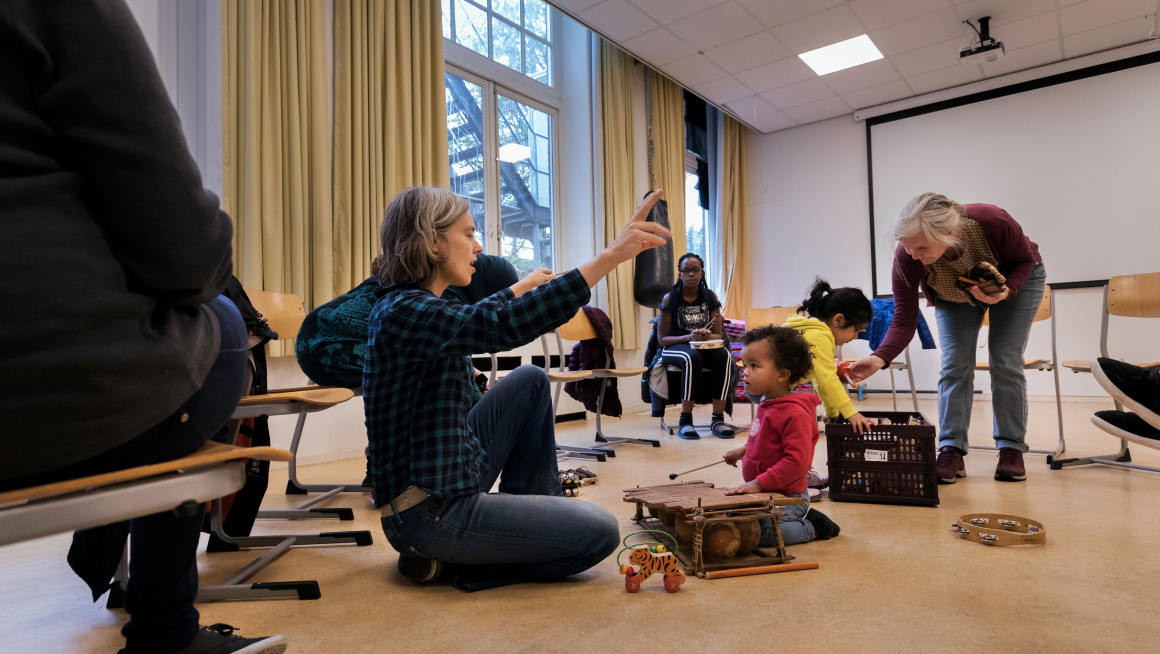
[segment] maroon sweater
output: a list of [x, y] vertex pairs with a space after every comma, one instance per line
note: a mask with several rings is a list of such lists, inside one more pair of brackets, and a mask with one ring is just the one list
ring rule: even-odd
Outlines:
[[[1034, 268], [1043, 264], [1037, 245], [1024, 234], [1020, 225], [1002, 208], [986, 204], [966, 204], [967, 218], [975, 221], [982, 227], [989, 247], [999, 262], [998, 269], [1004, 274], [1011, 298], [1017, 295]], [[919, 313], [918, 295], [920, 290], [928, 298], [928, 305], [932, 306], [938, 301], [937, 294], [928, 286], [924, 264], [912, 258], [899, 244], [896, 248], [892, 270], [892, 289], [895, 306], [894, 318], [881, 344], [873, 353], [888, 363], [900, 354], [913, 339]]]

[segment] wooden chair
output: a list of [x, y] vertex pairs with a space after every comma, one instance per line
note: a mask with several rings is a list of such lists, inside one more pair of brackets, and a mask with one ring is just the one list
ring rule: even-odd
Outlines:
[[[0, 546], [63, 532], [84, 529], [170, 510], [187, 510], [237, 491], [244, 485], [246, 477], [244, 459], [257, 459], [269, 461], [288, 461], [293, 457], [289, 451], [268, 447], [241, 448], [209, 441], [195, 453], [171, 461], [0, 493]], [[281, 598], [316, 599], [320, 596], [317, 581], [301, 581], [241, 584], [261, 567], [251, 563], [220, 586], [201, 586], [197, 601], [243, 597], [250, 599]], [[122, 605], [110, 598], [110, 606]], [[113, 592], [123, 594], [123, 586]]]
[[[1160, 272], [1112, 277], [1104, 288], [1104, 300], [1101, 318], [1100, 355], [1105, 358], [1110, 357], [1108, 349], [1109, 316], [1137, 318], [1160, 318]], [[1052, 463], [1052, 470], [1079, 465], [1096, 464], [1160, 471], [1160, 469], [1130, 463], [1131, 458], [1126, 439], [1121, 434], [1113, 434], [1121, 441], [1120, 450], [1114, 454], [1064, 459], [1055, 459]], [[1063, 366], [1077, 373], [1091, 373], [1090, 361], [1072, 361], [1063, 361]], [[1152, 361], [1132, 364], [1149, 369], [1160, 369], [1160, 362]], [[1124, 410], [1118, 401], [1113, 401], [1117, 410]], [[1136, 441], [1151, 447], [1156, 447], [1150, 442]]]
[[[1051, 371], [1054, 376], [1059, 438], [1056, 449], [1051, 450], [1029, 450], [1029, 453], [1045, 454], [1049, 465], [1056, 459], [1064, 454], [1066, 446], [1064, 434], [1059, 376], [1059, 363], [1056, 350], [1056, 325], [1054, 307], [1054, 294], [1049, 285], [1045, 285], [1042, 300], [1032, 322], [1039, 322], [1050, 319], [1051, 343], [1051, 359], [1039, 359], [1025, 360], [1023, 368], [1027, 370]], [[976, 362], [975, 371], [989, 371], [989, 362]], [[969, 445], [969, 449], [993, 449], [993, 446]], [[984, 315], [983, 326], [989, 326], [989, 311]]]
[[[296, 466], [296, 457], [308, 412], [291, 412], [299, 414], [289, 449], [296, 456], [289, 464], [286, 494], [322, 493], [297, 505], [288, 511], [273, 512], [261, 512], [260, 517], [273, 517], [297, 519], [337, 517], [342, 520], [353, 520], [351, 509], [315, 509], [311, 507], [326, 501], [343, 492], [371, 492], [371, 488], [360, 483], [346, 484], [306, 484], [299, 481]], [[270, 292], [246, 288], [245, 292], [256, 310], [267, 320], [270, 327], [283, 340], [295, 338], [306, 316], [305, 308], [300, 297], [294, 294]], [[310, 386], [271, 390], [271, 394], [282, 392], [311, 393], [334, 390], [316, 385]], [[333, 399], [335, 394], [324, 394], [319, 396]], [[361, 395], [361, 391], [354, 391], [351, 395]]]
[[[555, 331], [561, 359], [561, 371], [550, 373], [550, 379], [557, 383], [574, 380], [566, 377], [568, 373], [564, 365], [563, 340], [578, 341], [598, 338], [597, 332], [582, 309], [569, 321]], [[641, 375], [647, 368], [642, 366], [629, 368], [604, 368], [587, 371], [590, 375], [581, 378], [593, 378], [602, 380], [596, 407], [601, 408], [610, 379], [635, 377]], [[595, 440], [599, 443], [608, 443], [609, 448], [602, 448], [605, 455], [614, 456], [614, 452], [609, 447], [623, 443], [637, 443], [660, 447], [660, 440], [652, 439], [609, 436], [603, 433], [601, 412], [597, 410], [596, 415], [596, 429]], [[612, 351], [605, 351], [605, 363], [612, 361]], [[547, 366], [548, 353], [545, 344], [545, 357]], [[559, 386], [555, 392], [558, 403]]]
[[[592, 371], [568, 371], [567, 366], [567, 360], [568, 356], [558, 330], [553, 333], [556, 341], [559, 363], [558, 370], [552, 370], [548, 342], [548, 334], [541, 335], [540, 339], [544, 361], [544, 370], [554, 387], [553, 408], [553, 416], [557, 415], [562, 384], [592, 377]], [[615, 450], [609, 448], [562, 445], [558, 443], [556, 447], [558, 459], [577, 458], [593, 459], [599, 462], [605, 462], [608, 457], [615, 457]], [[496, 366], [494, 353], [493, 356], [493, 371]]]

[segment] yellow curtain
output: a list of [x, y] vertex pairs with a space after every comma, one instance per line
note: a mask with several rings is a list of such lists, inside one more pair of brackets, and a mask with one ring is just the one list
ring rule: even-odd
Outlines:
[[334, 0], [334, 282], [336, 294], [347, 291], [370, 276], [370, 263], [380, 250], [379, 229], [387, 205], [398, 192], [412, 185], [449, 186], [449, 173], [441, 11], [439, 0]]
[[[648, 72], [651, 109], [651, 122], [652, 178], [649, 183], [665, 190], [670, 224], [673, 232], [674, 262], [687, 251], [685, 219], [684, 177], [685, 173], [685, 124], [682, 86], [651, 70]], [[704, 258], [707, 253], [697, 252]]]
[[223, 138], [224, 208], [235, 221], [234, 272], [244, 286], [263, 290], [298, 294], [309, 306], [331, 298], [331, 175], [330, 129], [323, 4], [309, 0], [226, 0], [222, 6], [223, 90]]
[[[635, 210], [634, 173], [633, 87], [634, 59], [615, 46], [601, 39], [600, 49], [601, 137], [603, 173], [603, 198], [605, 246], [609, 245], [621, 232]], [[606, 278], [608, 293], [608, 313], [613, 329], [613, 346], [617, 349], [640, 349], [641, 343], [638, 309], [633, 294], [635, 262], [629, 261], [617, 267]]]
[[746, 163], [748, 148], [746, 127], [731, 117], [724, 115], [722, 133], [722, 152], [719, 209], [719, 219], [721, 224], [724, 279], [723, 315], [741, 318], [752, 306], [751, 261], [746, 231], [747, 216], [747, 184]]

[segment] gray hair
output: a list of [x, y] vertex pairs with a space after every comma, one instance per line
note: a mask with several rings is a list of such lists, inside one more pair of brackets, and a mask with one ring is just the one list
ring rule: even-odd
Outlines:
[[426, 285], [435, 277], [437, 264], [446, 260], [437, 250], [439, 237], [446, 235], [449, 230], [470, 208], [467, 200], [443, 188], [416, 186], [405, 189], [395, 196], [385, 213], [380, 232], [382, 252], [378, 277], [381, 285], [407, 282]]
[[920, 195], [911, 200], [901, 212], [894, 225], [893, 234], [896, 241], [915, 237], [921, 235], [933, 243], [949, 247], [953, 247], [959, 244], [959, 236], [962, 221], [966, 214], [965, 209], [959, 204], [943, 195], [929, 192]]

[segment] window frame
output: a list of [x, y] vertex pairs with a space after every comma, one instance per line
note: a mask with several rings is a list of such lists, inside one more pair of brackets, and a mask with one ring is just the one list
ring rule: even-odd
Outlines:
[[[562, 69], [557, 47], [562, 36], [561, 11], [549, 3], [550, 13], [549, 25], [553, 37], [549, 45], [551, 52], [551, 74], [553, 85], [549, 86], [492, 59], [455, 42], [453, 39], [443, 38], [445, 63], [461, 69], [468, 70], [544, 104], [558, 110], [562, 108], [562, 94], [560, 88], [560, 77]], [[498, 16], [510, 24], [505, 18], [485, 8], [489, 16]], [[489, 36], [489, 53], [491, 45]]]
[[[697, 253], [705, 259], [705, 281], [710, 288], [714, 288], [713, 284], [717, 262], [708, 260], [717, 258], [712, 247], [710, 236], [714, 227], [712, 217], [712, 211], [703, 207], [697, 205], [704, 215], [704, 252]], [[684, 168], [684, 173], [696, 175], [697, 171], [697, 165], [701, 158], [690, 150], [684, 150], [685, 163]], [[688, 238], [688, 219], [689, 207], [685, 207], [686, 239]]]
[[[551, 117], [552, 152], [551, 156], [552, 262], [554, 268], [560, 268], [561, 245], [559, 237], [562, 220], [560, 179], [562, 175], [561, 163], [562, 159], [560, 112], [558, 108], [452, 63], [445, 60], [445, 72], [482, 87], [484, 131], [483, 135], [484, 179], [485, 188], [494, 192], [484, 192], [484, 253], [503, 256], [501, 213], [501, 184], [499, 166], [499, 146], [498, 99], [500, 95], [547, 114]], [[490, 62], [510, 72], [514, 72], [501, 64]], [[475, 57], [481, 57], [476, 53], [468, 51]], [[558, 12], [553, 12], [554, 19]]]

